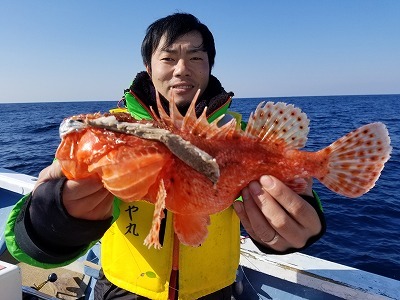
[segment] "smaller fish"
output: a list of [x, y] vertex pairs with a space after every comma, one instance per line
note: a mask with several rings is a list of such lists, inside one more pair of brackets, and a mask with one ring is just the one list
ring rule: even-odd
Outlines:
[[[352, 198], [361, 196], [371, 189], [379, 177], [392, 149], [388, 132], [384, 124], [378, 122], [365, 125], [348, 134], [325, 148], [316, 152], [300, 151], [307, 141], [309, 119], [300, 109], [285, 103], [261, 102], [251, 115], [244, 131], [239, 128], [234, 119], [222, 126], [217, 125], [223, 116], [208, 124], [205, 111], [197, 118], [195, 110], [196, 96], [185, 115], [180, 114], [175, 102], [171, 100], [168, 115], [157, 98], [159, 117], [153, 112], [154, 121], [136, 121], [128, 114], [119, 114], [110, 120], [109, 115], [94, 114], [75, 116], [70, 119], [79, 121], [85, 125], [77, 129], [73, 122], [64, 123], [62, 140], [56, 154], [65, 175], [70, 179], [86, 177], [98, 173], [107, 189], [125, 202], [144, 200], [155, 205], [152, 227], [144, 242], [149, 247], [161, 248], [158, 238], [164, 208], [174, 213], [174, 229], [180, 241], [185, 245], [198, 246], [206, 239], [211, 215], [230, 207], [245, 186], [266, 174], [275, 176], [298, 193], [303, 193], [307, 185], [307, 178], [314, 177], [331, 190], [339, 194]], [[202, 172], [190, 165], [191, 157], [204, 168], [211, 167], [211, 173]], [[179, 141], [171, 147], [163, 141], [168, 136], [177, 136]], [[150, 137], [136, 132], [150, 132]], [[180, 158], [175, 153], [187, 153]]]

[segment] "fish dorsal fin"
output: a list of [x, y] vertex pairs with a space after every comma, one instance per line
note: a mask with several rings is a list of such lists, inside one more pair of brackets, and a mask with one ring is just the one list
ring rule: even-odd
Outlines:
[[161, 104], [161, 100], [157, 96], [157, 107], [161, 118], [156, 121], [163, 123], [169, 127], [180, 131], [184, 131], [196, 136], [200, 136], [204, 138], [221, 137], [225, 137], [232, 136], [236, 131], [236, 120], [232, 119], [221, 127], [218, 126], [218, 123], [225, 115], [220, 116], [210, 123], [208, 122], [206, 114], [207, 106], [203, 111], [201, 115], [197, 118], [195, 106], [201, 90], [198, 90], [185, 115], [183, 116], [178, 109], [173, 97], [169, 103], [170, 116], [166, 113]]
[[309, 120], [306, 115], [299, 109], [290, 104], [279, 102], [278, 103], [268, 102], [264, 105], [262, 101], [256, 108], [255, 112], [250, 115], [249, 121], [245, 131], [246, 136], [259, 139], [264, 142], [275, 142], [284, 143], [285, 147], [289, 149], [299, 149], [305, 146], [309, 129]]

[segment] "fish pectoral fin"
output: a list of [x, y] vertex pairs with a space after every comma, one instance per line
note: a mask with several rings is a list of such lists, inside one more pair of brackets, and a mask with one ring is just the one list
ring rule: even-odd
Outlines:
[[192, 214], [188, 215], [178, 214], [174, 214], [174, 228], [177, 235], [181, 243], [190, 246], [196, 247], [201, 245], [204, 241], [208, 235], [208, 231], [207, 227], [210, 223], [210, 215], [204, 215]]
[[165, 200], [167, 195], [163, 180], [160, 180], [159, 190], [157, 194], [157, 200], [155, 204], [154, 213], [153, 215], [152, 226], [149, 233], [144, 241], [144, 245], [150, 249], [153, 245], [155, 249], [159, 249], [162, 247], [159, 241], [159, 234], [161, 225], [161, 221], [165, 216], [163, 211], [165, 207]]

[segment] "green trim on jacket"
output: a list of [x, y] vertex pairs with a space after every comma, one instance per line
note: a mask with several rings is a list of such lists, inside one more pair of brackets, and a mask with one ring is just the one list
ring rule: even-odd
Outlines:
[[129, 91], [125, 93], [125, 95], [126, 105], [130, 114], [137, 120], [151, 120], [152, 118], [149, 109], [147, 108], [142, 104], [140, 102], [134, 94]]
[[[135, 119], [140, 120], [151, 120], [152, 118], [150, 111], [141, 101], [141, 100], [130, 91], [127, 91], [125, 95], [126, 104], [129, 112]], [[228, 97], [225, 103], [221, 107], [216, 110], [207, 118], [210, 123], [217, 118], [224, 114], [231, 114], [235, 117], [241, 114], [236, 113], [232, 113], [228, 111], [230, 105], [233, 97]], [[239, 122], [242, 120], [240, 118]]]
[[[23, 196], [15, 205], [9, 215], [6, 226], [5, 233], [5, 239], [7, 248], [10, 254], [17, 260], [28, 264], [34, 266], [46, 269], [65, 266], [73, 262], [82, 256], [99, 241], [97, 240], [92, 242], [86, 247], [74, 258], [58, 264], [46, 263], [41, 262], [34, 259], [27, 254], [20, 248], [16, 242], [14, 231], [14, 226], [20, 213], [22, 208], [25, 203], [29, 198], [31, 194], [30, 193]], [[113, 205], [113, 223], [119, 216], [120, 212], [119, 207], [120, 201], [116, 196]]]

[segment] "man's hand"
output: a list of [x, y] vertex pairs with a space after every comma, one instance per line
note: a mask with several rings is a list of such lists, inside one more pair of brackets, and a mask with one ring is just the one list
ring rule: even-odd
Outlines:
[[[103, 184], [98, 176], [94, 175], [95, 176], [77, 180], [67, 180], [64, 185], [62, 197], [64, 207], [71, 216], [76, 218], [90, 220], [104, 220], [112, 216], [113, 206], [113, 201], [114, 197], [108, 190], [104, 188]], [[54, 161], [51, 165], [42, 170], [39, 175], [38, 180], [33, 191], [41, 184], [50, 180], [64, 177], [60, 165], [58, 161]]]
[[[246, 231], [258, 242], [278, 251], [284, 251], [290, 248], [302, 248], [310, 237], [318, 234], [321, 230], [322, 226], [317, 213], [313, 207], [283, 183], [274, 177], [265, 175], [261, 177], [259, 181], [252, 181], [242, 192], [243, 202], [237, 200], [233, 205]], [[312, 180], [309, 178], [309, 184], [305, 195], [312, 195]]]

